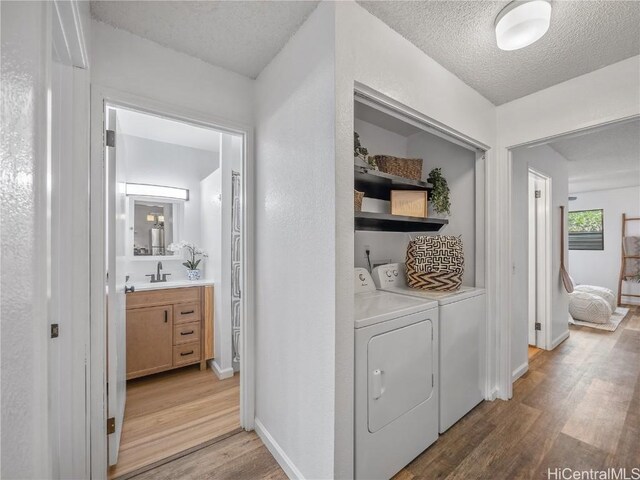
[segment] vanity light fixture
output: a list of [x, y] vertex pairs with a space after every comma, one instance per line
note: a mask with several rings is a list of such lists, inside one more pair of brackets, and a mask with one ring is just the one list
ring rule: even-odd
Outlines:
[[130, 183], [126, 183], [126, 195], [132, 195], [156, 197], [176, 199], [185, 201], [189, 201], [189, 190], [180, 188], [164, 186]]
[[546, 0], [518, 0], [510, 3], [497, 15], [495, 22], [495, 29], [497, 45], [500, 49], [508, 51], [520, 49], [532, 44], [541, 38], [549, 30], [552, 5]]

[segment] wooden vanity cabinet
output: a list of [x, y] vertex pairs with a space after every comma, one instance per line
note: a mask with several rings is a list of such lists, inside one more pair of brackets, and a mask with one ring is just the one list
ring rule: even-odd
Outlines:
[[127, 380], [200, 362], [201, 369], [206, 368], [206, 360], [213, 358], [213, 309], [209, 308], [213, 299], [213, 286], [199, 287], [190, 287], [133, 292], [127, 294], [126, 338], [127, 362]]

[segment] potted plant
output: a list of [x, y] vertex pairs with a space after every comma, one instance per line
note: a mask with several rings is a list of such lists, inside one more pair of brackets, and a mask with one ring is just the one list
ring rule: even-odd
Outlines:
[[368, 151], [365, 147], [361, 145], [360, 138], [358, 133], [354, 131], [354, 151], [355, 163], [361, 166], [369, 168], [378, 169], [374, 158], [368, 156]]
[[446, 180], [442, 174], [441, 168], [435, 168], [429, 173], [428, 182], [433, 185], [430, 197], [430, 207], [432, 207], [434, 212], [441, 215], [450, 215], [450, 191]]
[[201, 277], [201, 272], [198, 267], [202, 259], [197, 257], [207, 257], [207, 254], [193, 243], [182, 241], [177, 243], [173, 243], [169, 245], [168, 250], [172, 252], [177, 252], [181, 251], [186, 252], [187, 260], [181, 264], [187, 268], [187, 278], [190, 280], [199, 280]]

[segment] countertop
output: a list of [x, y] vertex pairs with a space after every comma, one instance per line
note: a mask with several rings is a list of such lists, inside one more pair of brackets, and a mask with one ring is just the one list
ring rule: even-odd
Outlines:
[[152, 283], [151, 282], [127, 283], [127, 287], [135, 286], [135, 291], [144, 291], [165, 289], [190, 287], [201, 286], [213, 286], [215, 281], [209, 280], [196, 280], [192, 281], [188, 280], [180, 280], [178, 281], [172, 281]]

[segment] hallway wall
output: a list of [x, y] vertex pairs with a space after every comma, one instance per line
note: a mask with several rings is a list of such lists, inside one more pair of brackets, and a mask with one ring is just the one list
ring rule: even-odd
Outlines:
[[[551, 178], [551, 203], [552, 253], [551, 290], [552, 294], [551, 323], [551, 337], [552, 343], [568, 334], [568, 296], [565, 291], [559, 275], [560, 267], [560, 206], [568, 206], [568, 161], [546, 144], [535, 148], [522, 148], [514, 150], [512, 165], [512, 228], [513, 240], [512, 244], [513, 264], [511, 281], [512, 289], [512, 309], [511, 354], [512, 376], [514, 380], [525, 372], [528, 364], [527, 352], [528, 340], [528, 299], [529, 291], [528, 240], [529, 230], [528, 171], [529, 167]], [[568, 248], [565, 242], [565, 258], [567, 258]]]

